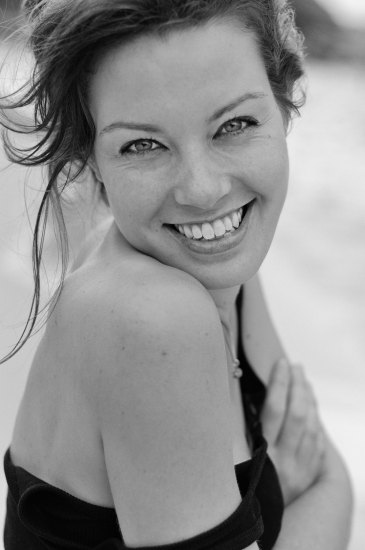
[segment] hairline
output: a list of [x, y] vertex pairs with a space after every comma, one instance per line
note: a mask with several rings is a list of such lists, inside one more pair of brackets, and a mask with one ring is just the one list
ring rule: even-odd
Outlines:
[[[101, 46], [96, 49], [94, 61], [96, 67], [102, 60], [106, 56], [112, 51], [124, 46], [131, 45], [144, 37], [157, 38], [166, 42], [173, 33], [182, 33], [191, 30], [197, 30], [206, 27], [211, 27], [215, 25], [231, 25], [241, 32], [246, 32], [252, 36], [259, 47], [259, 40], [255, 31], [241, 21], [239, 17], [230, 13], [222, 14], [216, 15], [212, 15], [201, 21], [181, 20], [170, 21], [144, 30], [142, 29], [136, 33], [118, 37], [111, 39], [109, 45]], [[87, 73], [94, 74], [95, 69], [89, 69]], [[260, 56], [262, 57], [261, 51]]]

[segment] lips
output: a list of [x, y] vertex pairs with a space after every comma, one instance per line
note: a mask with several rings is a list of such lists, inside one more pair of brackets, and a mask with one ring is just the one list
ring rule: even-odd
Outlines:
[[226, 232], [222, 237], [216, 237], [208, 240], [202, 237], [199, 239], [186, 237], [185, 234], [181, 234], [179, 230], [173, 225], [164, 224], [173, 239], [177, 241], [183, 249], [195, 257], [211, 259], [216, 258], [222, 254], [230, 254], [244, 239], [249, 227], [251, 226], [251, 221], [255, 213], [255, 203], [255, 199], [242, 207], [242, 219], [238, 227]]

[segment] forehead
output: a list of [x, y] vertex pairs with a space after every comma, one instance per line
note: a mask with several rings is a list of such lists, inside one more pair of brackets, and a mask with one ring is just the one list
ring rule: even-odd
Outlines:
[[216, 105], [238, 94], [257, 92], [269, 93], [271, 91], [263, 61], [253, 34], [231, 23], [216, 23], [208, 25], [182, 30], [174, 30], [164, 37], [152, 35], [142, 36], [129, 43], [115, 47], [100, 59], [90, 83], [90, 97], [91, 107], [97, 126], [99, 121], [107, 124], [112, 114], [125, 113], [132, 118], [139, 116], [147, 117], [160, 113], [161, 109], [174, 112], [189, 109], [194, 105], [200, 105], [203, 111], [216, 108]]

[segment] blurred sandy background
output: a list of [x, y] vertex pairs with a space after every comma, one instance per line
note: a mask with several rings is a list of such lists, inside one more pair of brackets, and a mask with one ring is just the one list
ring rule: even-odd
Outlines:
[[[365, 23], [365, 2], [361, 1], [322, 0], [322, 6], [331, 8], [331, 12], [312, 20], [309, 30], [313, 37], [308, 45], [308, 101], [301, 118], [295, 121], [289, 140], [291, 160], [291, 183], [288, 197], [274, 243], [262, 269], [262, 275], [269, 304], [283, 341], [292, 359], [304, 363], [308, 374], [316, 389], [324, 421], [346, 460], [353, 480], [356, 501], [353, 534], [349, 550], [363, 550], [365, 542], [365, 254], [365, 42], [361, 28]], [[24, 207], [24, 181], [26, 170], [8, 165], [0, 151], [0, 356], [4, 355], [19, 334], [29, 306], [32, 287], [30, 260], [30, 231]], [[4, 453], [10, 441], [14, 419], [34, 350], [39, 336], [35, 336], [13, 360], [0, 367], [0, 456]], [[40, 172], [33, 172], [27, 183], [31, 217], [36, 205]], [[4, 515], [5, 487], [4, 476], [0, 472], [0, 531]], [[75, 220], [73, 230], [76, 246], [84, 231], [84, 226]], [[50, 240], [46, 245], [52, 257], [54, 246]]]

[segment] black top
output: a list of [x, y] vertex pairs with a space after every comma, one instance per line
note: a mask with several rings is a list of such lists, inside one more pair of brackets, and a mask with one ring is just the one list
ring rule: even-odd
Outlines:
[[[4, 458], [4, 469], [9, 488], [8, 493], [4, 537], [5, 550], [123, 550], [127, 549], [118, 525], [115, 509], [87, 503], [70, 494], [43, 481], [22, 468], [14, 465], [8, 448]], [[253, 448], [252, 458], [235, 466], [236, 477], [242, 498], [242, 502], [235, 512], [221, 524], [203, 534], [183, 542], [152, 548], [165, 550], [241, 550], [259, 539], [261, 550], [272, 549], [279, 533], [284, 506], [283, 499], [276, 471], [270, 459], [266, 453], [267, 445], [263, 437], [259, 416], [266, 393], [265, 387], [248, 363], [241, 341], [237, 353], [244, 373], [241, 379], [241, 387], [247, 428], [251, 437]], [[241, 313], [243, 294], [241, 290], [237, 300], [237, 308]]]

